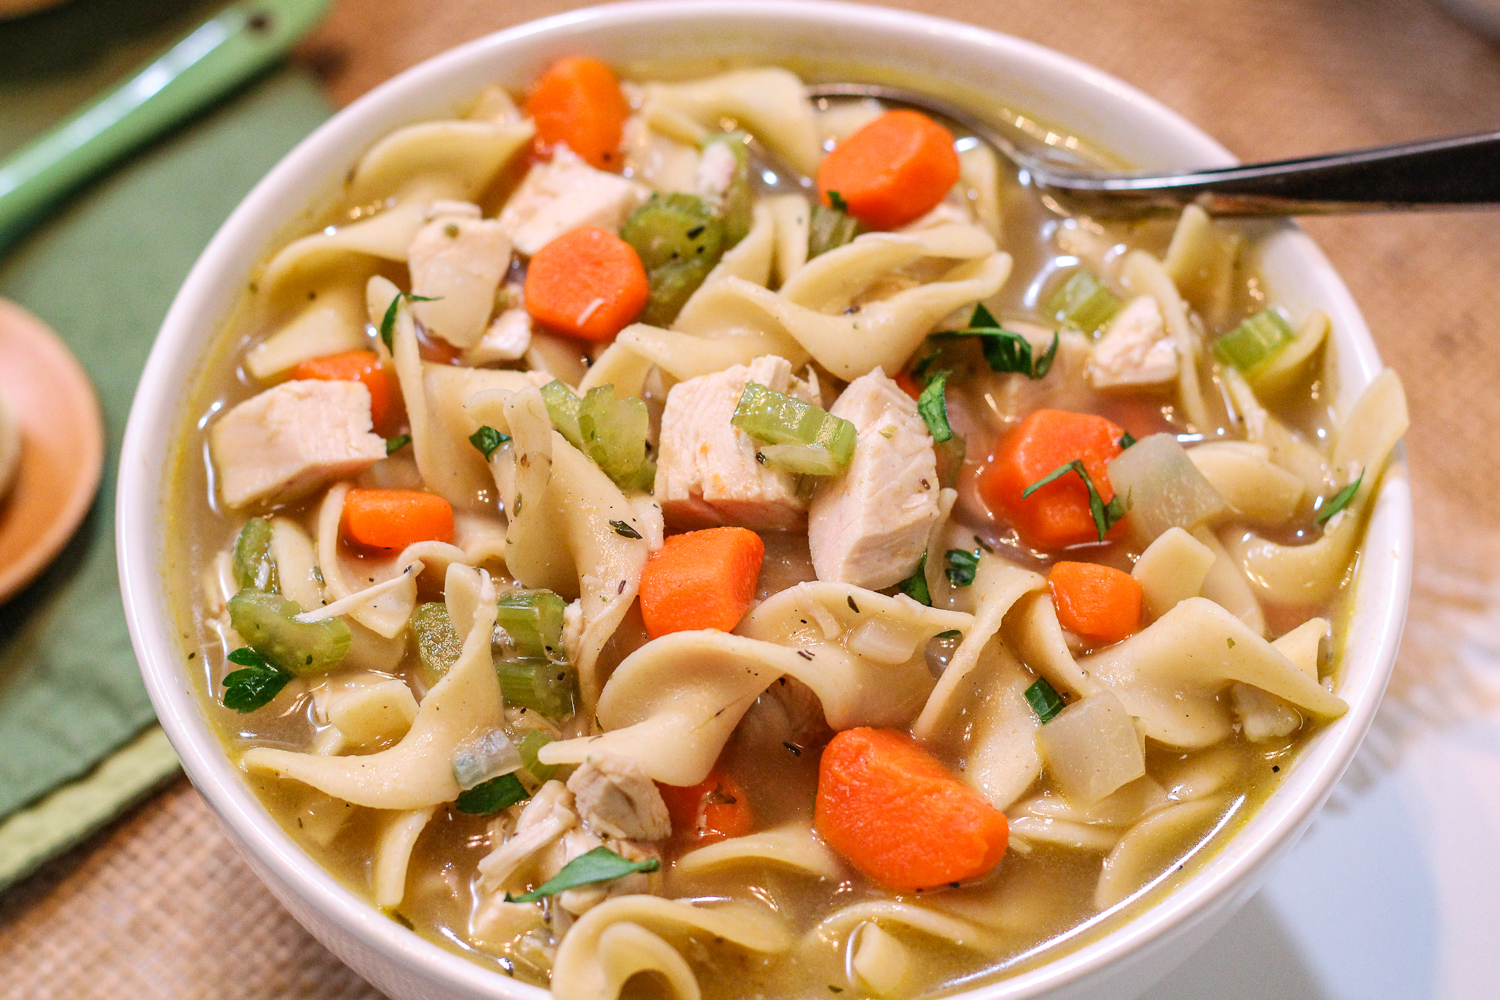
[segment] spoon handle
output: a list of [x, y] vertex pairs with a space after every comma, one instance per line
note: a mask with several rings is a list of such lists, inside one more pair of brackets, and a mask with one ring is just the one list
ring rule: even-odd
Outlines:
[[1088, 174], [1054, 169], [1035, 161], [1027, 163], [1033, 183], [1045, 194], [1053, 195], [1073, 210], [1100, 217], [1137, 216], [1174, 211], [1195, 202], [1211, 214], [1222, 216], [1277, 216], [1434, 209], [1500, 205], [1500, 133], [1496, 132], [1420, 141], [1326, 155], [1214, 169], [1156, 174]]
[[34, 222], [54, 201], [134, 149], [190, 116], [276, 60], [326, 14], [330, 0], [249, 0], [227, 8], [189, 33], [139, 72], [0, 164], [0, 248], [7, 244]]

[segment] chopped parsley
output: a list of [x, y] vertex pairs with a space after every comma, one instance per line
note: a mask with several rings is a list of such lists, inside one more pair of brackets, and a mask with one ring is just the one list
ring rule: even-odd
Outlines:
[[929, 588], [925, 576], [926, 552], [920, 559], [912, 575], [899, 583], [898, 587], [900, 591], [923, 605], [931, 607], [932, 601]]
[[243, 714], [252, 712], [268, 704], [293, 679], [293, 674], [269, 663], [265, 657], [251, 648], [243, 647], [228, 653], [228, 661], [243, 668], [231, 672], [224, 677], [222, 683], [225, 688], [224, 706]]
[[846, 201], [838, 190], [828, 190], [827, 195], [830, 206], [834, 209], [843, 212], [848, 213], [849, 207]]
[[943, 370], [934, 374], [927, 383], [920, 395], [917, 404], [918, 410], [929, 430], [935, 443], [943, 443], [954, 437], [947, 417], [945, 391], [949, 371]]
[[956, 330], [942, 331], [932, 336], [941, 338], [978, 337], [984, 356], [992, 371], [1004, 373], [1020, 373], [1033, 380], [1044, 378], [1053, 365], [1060, 343], [1060, 335], [1055, 330], [1050, 346], [1040, 357], [1036, 357], [1030, 340], [1020, 333], [1005, 329], [983, 304], [977, 304], [967, 327]]
[[470, 443], [482, 454], [487, 462], [491, 459], [494, 452], [502, 445], [511, 440], [511, 436], [500, 431], [488, 425], [482, 425], [469, 438]]
[[949, 640], [960, 639], [962, 636], [962, 631], [955, 629], [938, 632], [933, 638], [941, 640]]
[[381, 340], [389, 352], [394, 353], [393, 343], [395, 323], [398, 315], [399, 305], [404, 298], [407, 302], [430, 301], [437, 301], [438, 298], [414, 295], [407, 292], [399, 292], [392, 300], [381, 320], [379, 332]]
[[600, 846], [576, 858], [563, 867], [555, 876], [530, 892], [517, 896], [506, 895], [506, 902], [533, 902], [582, 885], [612, 880], [639, 872], [654, 872], [660, 868], [660, 860], [654, 857], [640, 862], [628, 860], [605, 847]]
[[626, 538], [639, 540], [643, 537], [637, 530], [628, 523], [622, 520], [610, 520], [609, 524], [616, 534]]
[[1107, 533], [1127, 512], [1126, 505], [1118, 495], [1105, 503], [1081, 460], [1076, 459], [1059, 467], [1027, 487], [1022, 494], [1023, 500], [1041, 488], [1071, 472], [1076, 472], [1086, 486], [1090, 508], [1099, 540], [1103, 541]]
[[945, 554], [947, 565], [944, 573], [953, 587], [968, 587], [974, 582], [980, 558], [980, 550], [949, 549]]
[[1358, 478], [1335, 493], [1332, 498], [1328, 500], [1316, 514], [1316, 522], [1321, 525], [1326, 524], [1333, 516], [1346, 508], [1353, 499], [1362, 483], [1364, 473], [1363, 469]]
[[1137, 439], [1126, 430], [1122, 435], [1118, 442], [1119, 446], [1122, 450], [1128, 449], [1137, 443]]
[[402, 434], [386, 440], [386, 453], [388, 457], [394, 454], [409, 445], [412, 439], [410, 434]]
[[1061, 696], [1045, 678], [1040, 678], [1025, 690], [1024, 695], [1043, 725], [1052, 720], [1065, 706]]
[[491, 815], [531, 797], [515, 773], [508, 773], [491, 779], [460, 793], [455, 802], [456, 809], [462, 813], [481, 816]]

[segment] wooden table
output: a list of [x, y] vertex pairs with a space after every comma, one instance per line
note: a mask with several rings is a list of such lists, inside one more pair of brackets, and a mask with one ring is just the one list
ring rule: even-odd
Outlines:
[[[1102, 0], [932, 0], [898, 4], [1019, 35], [1092, 63], [1142, 89], [1193, 120], [1246, 160], [1286, 156], [1500, 126], [1500, 50], [1423, 0], [1157, 0], [1145, 4]], [[180, 781], [80, 849], [54, 862], [0, 900], [0, 998], [371, 997], [377, 995], [295, 925], [239, 861], [192, 789]], [[1315, 220], [1307, 226], [1332, 258], [1366, 313], [1381, 351], [1405, 381], [1413, 419], [1407, 445], [1418, 512], [1418, 562], [1411, 628], [1390, 696], [1389, 718], [1457, 689], [1449, 615], [1489, 606], [1495, 556], [1500, 550], [1500, 394], [1489, 387], [1500, 366], [1500, 318], [1494, 214], [1456, 213]], [[550, 0], [341, 0], [328, 22], [298, 52], [336, 103], [346, 103], [398, 71], [467, 38], [580, 5]]]

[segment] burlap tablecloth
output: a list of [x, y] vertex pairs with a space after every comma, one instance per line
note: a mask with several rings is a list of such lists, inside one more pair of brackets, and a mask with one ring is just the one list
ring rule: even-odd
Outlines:
[[[1500, 49], [1423, 0], [995, 0], [936, 0], [907, 6], [1013, 33], [1081, 58], [1145, 90], [1199, 124], [1245, 159], [1268, 158], [1500, 126]], [[1414, 420], [1407, 442], [1418, 511], [1418, 564], [1411, 627], [1377, 736], [1384, 753], [1400, 753], [1402, 730], [1418, 717], [1439, 717], [1462, 697], [1466, 682], [1452, 656], [1451, 616], [1491, 606], [1492, 563], [1500, 545], [1500, 394], [1489, 388], [1500, 361], [1496, 214], [1459, 214], [1314, 220], [1307, 227], [1326, 249], [1366, 313], [1384, 357], [1404, 378]], [[0, 898], [0, 996], [8, 998], [346, 998], [379, 996], [302, 931], [241, 863], [194, 791], [181, 780], [103, 833]], [[392, 74], [459, 41], [579, 4], [489, 0], [341, 0], [329, 21], [299, 52], [338, 103], [346, 103]]]

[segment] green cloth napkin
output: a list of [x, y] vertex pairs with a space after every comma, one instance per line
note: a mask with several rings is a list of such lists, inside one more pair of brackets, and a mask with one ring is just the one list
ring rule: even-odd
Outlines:
[[[329, 106], [308, 74], [282, 68], [135, 157], [64, 203], [46, 223], [0, 258], [0, 293], [39, 315], [68, 343], [92, 378], [101, 399], [108, 445], [102, 485], [92, 511], [59, 560], [17, 598], [0, 609], [0, 888], [96, 828], [176, 767], [164, 738], [147, 730], [154, 720], [126, 631], [115, 566], [113, 511], [120, 440], [141, 369], [169, 303], [193, 262], [231, 209], [282, 155], [329, 116]], [[118, 58], [108, 53], [54, 82], [7, 78], [0, 68], [0, 152], [16, 147], [42, 125], [40, 107], [56, 119], [67, 107], [46, 107], [59, 94], [77, 100], [80, 76], [118, 73]], [[163, 44], [181, 30], [179, 22], [159, 29]], [[0, 51], [4, 48], [6, 25], [0, 23]], [[194, 19], [212, 9], [199, 4]]]

